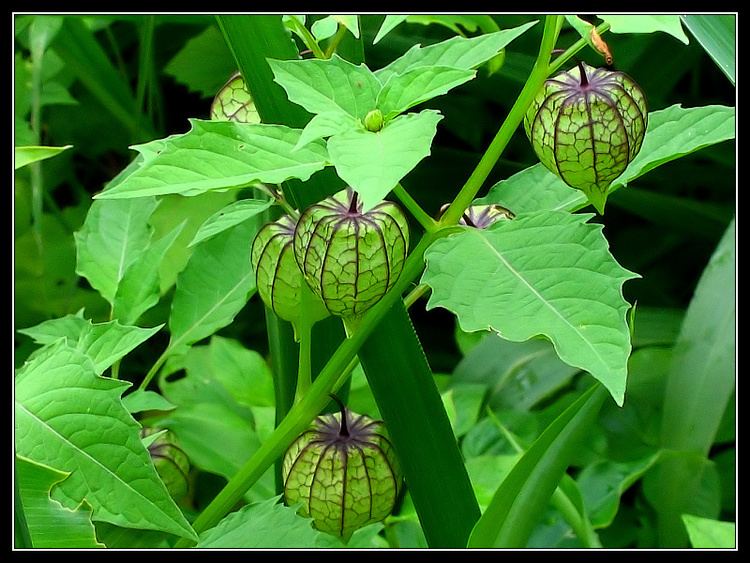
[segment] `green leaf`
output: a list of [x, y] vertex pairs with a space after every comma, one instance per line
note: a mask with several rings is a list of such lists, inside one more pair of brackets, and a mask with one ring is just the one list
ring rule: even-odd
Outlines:
[[104, 547], [96, 538], [94, 527], [91, 521], [91, 509], [85, 501], [75, 510], [70, 510], [49, 497], [53, 486], [67, 478], [68, 474], [20, 456], [16, 456], [15, 468], [22, 503], [33, 546], [37, 549], [58, 549], [62, 548], [75, 549]]
[[381, 84], [375, 76], [364, 64], [354, 65], [335, 54], [331, 59], [323, 60], [317, 59], [295, 60], [269, 60], [269, 64], [274, 74], [275, 81], [281, 85], [287, 93], [289, 100], [303, 107], [311, 113], [343, 113], [362, 120], [368, 112], [375, 108], [375, 103]]
[[332, 15], [331, 17], [340, 24], [347, 28], [354, 37], [359, 39], [360, 37], [359, 15]]
[[596, 528], [606, 528], [611, 524], [617, 514], [622, 494], [641, 478], [654, 464], [658, 458], [659, 453], [645, 458], [630, 462], [615, 462], [608, 460], [599, 461], [585, 467], [578, 476], [576, 480], [583, 496], [584, 502], [592, 524]]
[[688, 514], [683, 514], [682, 519], [687, 529], [691, 544], [693, 548], [704, 549], [734, 549], [736, 545], [736, 525], [732, 522], [726, 522], [703, 518]]
[[356, 128], [358, 125], [358, 121], [350, 115], [336, 111], [334, 112], [326, 112], [315, 115], [305, 127], [294, 150], [301, 148], [311, 142]]
[[72, 147], [74, 145], [67, 145], [60, 147], [38, 146], [18, 146], [14, 148], [14, 169], [17, 170], [31, 163], [51, 158]]
[[[680, 105], [674, 105], [649, 114], [648, 127], [641, 151], [619, 178], [614, 181], [609, 189], [610, 193], [626, 185], [656, 167], [706, 147], [735, 137], [735, 108], [717, 105], [683, 109]], [[478, 199], [475, 203], [498, 203], [507, 207], [516, 213], [546, 209], [571, 211], [585, 206], [586, 198], [584, 194], [567, 186], [561, 179], [538, 163], [492, 186], [486, 197]]]
[[689, 41], [682, 28], [680, 17], [679, 15], [598, 15], [599, 18], [610, 24], [610, 31], [613, 33], [653, 33], [658, 31], [670, 34], [671, 35], [687, 45]]
[[215, 549], [226, 548], [243, 549], [262, 548], [266, 549], [279, 548], [312, 548], [328, 542], [329, 536], [312, 528], [312, 520], [297, 515], [296, 510], [278, 503], [280, 497], [274, 497], [259, 503], [247, 506], [227, 516], [216, 526], [201, 534], [196, 548]]
[[442, 399], [450, 420], [455, 436], [459, 439], [474, 426], [479, 416], [483, 400], [486, 393], [486, 386], [482, 384], [463, 383], [459, 383], [454, 385], [447, 391], [441, 394]]
[[264, 200], [246, 199], [234, 202], [228, 205], [208, 218], [201, 226], [188, 246], [193, 246], [222, 232], [262, 213], [273, 204], [273, 200]]
[[187, 538], [195, 538], [194, 533], [159, 478], [138, 435], [139, 426], [122, 405], [120, 395], [129, 384], [97, 376], [92, 363], [87, 357], [61, 340], [50, 345], [19, 371], [15, 381], [15, 441], [18, 454], [39, 463], [51, 464], [72, 474], [56, 489], [58, 499], [67, 506], [77, 506], [85, 498], [93, 507], [93, 518], [123, 526], [166, 531]]
[[147, 247], [151, 237], [151, 230], [147, 223], [157, 204], [155, 198], [143, 198], [129, 201], [96, 201], [92, 203], [82, 229], [75, 233], [77, 252], [76, 272], [87, 279], [91, 285], [109, 302], [113, 303], [120, 283], [130, 265], [137, 261]]
[[443, 66], [466, 70], [475, 68], [495, 56], [498, 52], [538, 22], [533, 21], [511, 29], [485, 34], [475, 38], [455, 37], [437, 44], [425, 47], [416, 44], [402, 56], [375, 73], [378, 79], [384, 84], [394, 74], [402, 74], [412, 69], [420, 67]]
[[127, 269], [117, 288], [113, 302], [112, 315], [126, 324], [135, 324], [144, 313], [159, 302], [160, 290], [159, 268], [166, 254], [172, 247], [186, 224], [186, 220], [170, 232], [155, 242], [151, 242], [145, 250]]
[[191, 91], [198, 92], [204, 97], [213, 97], [236, 69], [235, 62], [231, 52], [227, 46], [222, 34], [215, 25], [211, 25], [187, 42], [167, 64], [164, 68], [164, 72], [172, 77], [179, 83], [184, 85]]
[[212, 190], [243, 187], [255, 182], [277, 184], [291, 178], [307, 180], [313, 173], [325, 167], [327, 156], [321, 143], [311, 143], [302, 149], [292, 152], [302, 131], [278, 125], [250, 124], [191, 119], [191, 129], [188, 133], [172, 136], [159, 141], [132, 147], [146, 157], [142, 165], [119, 184], [96, 195], [95, 199], [131, 198], [167, 194], [177, 194], [193, 196]]
[[735, 86], [736, 58], [735, 60], [736, 15], [727, 15], [713, 14], [711, 15], [684, 15], [680, 16], [684, 24], [730, 81]]
[[600, 385], [595, 384], [554, 420], [519, 460], [497, 490], [490, 504], [474, 527], [468, 544], [469, 548], [524, 548], [534, 526], [540, 518], [574, 454], [580, 436], [595, 420], [606, 394]]
[[434, 290], [426, 308], [443, 307], [455, 313], [462, 329], [468, 331], [491, 329], [507, 340], [522, 341], [541, 334], [552, 340], [559, 357], [567, 364], [587, 370], [607, 387], [618, 404], [623, 405], [628, 359], [631, 347], [625, 315], [629, 306], [622, 296], [622, 283], [639, 276], [619, 266], [610, 254], [600, 225], [586, 224], [591, 215], [572, 215], [560, 212], [540, 212], [520, 215], [510, 222], [499, 223], [487, 230], [467, 229], [461, 233], [435, 242], [424, 255], [428, 266], [421, 280]]
[[470, 80], [476, 76], [476, 71], [448, 67], [436, 66], [414, 68], [401, 74], [391, 76], [378, 94], [377, 105], [387, 119], [399, 114], [416, 105], [430, 99], [444, 94], [453, 88]]
[[155, 392], [146, 390], [136, 390], [126, 396], [122, 400], [123, 405], [131, 414], [135, 413], [154, 410], [163, 411], [173, 410], [177, 407], [161, 395]]
[[328, 141], [329, 154], [339, 176], [359, 193], [365, 211], [380, 202], [395, 186], [404, 177], [423, 159], [430, 154], [430, 146], [436, 133], [437, 124], [443, 117], [434, 110], [426, 110], [416, 114], [402, 115], [389, 122], [378, 132], [372, 132], [361, 129], [353, 129], [332, 137]]
[[486, 33], [497, 31], [500, 29], [490, 15], [437, 14], [430, 14], [428, 15], [411, 15], [407, 16], [407, 23], [411, 23], [425, 25], [435, 24], [444, 26], [452, 30], [459, 35], [465, 36], [465, 30], [471, 33], [475, 33], [479, 29]]
[[331, 16], [327, 16], [314, 22], [310, 29], [315, 38], [318, 42], [322, 41], [331, 37], [335, 34], [339, 23]]
[[373, 45], [376, 44], [391, 31], [406, 19], [409, 15], [386, 15], [373, 41]]
[[120, 359], [160, 330], [162, 325], [150, 329], [122, 325], [116, 320], [105, 323], [95, 324], [88, 320], [76, 315], [68, 315], [64, 317], [50, 320], [29, 328], [17, 331], [31, 337], [35, 342], [45, 345], [53, 343], [62, 337], [66, 338], [69, 346], [83, 353], [92, 361], [96, 374], [100, 375], [115, 362]]
[[169, 320], [171, 336], [169, 347], [173, 352], [177, 352], [231, 323], [235, 316], [244, 306], [255, 290], [255, 278], [250, 259], [251, 243], [259, 227], [258, 220], [250, 220], [235, 226], [203, 242], [197, 246], [186, 267], [178, 277]]
[[104, 522], [95, 522], [97, 536], [108, 548], [115, 549], [146, 549], [169, 548], [170, 546], [167, 540], [169, 536], [162, 532], [120, 527]]
[[470, 458], [466, 462], [466, 466], [480, 507], [483, 513], [491, 503], [496, 491], [506, 477], [510, 472], [521, 456], [517, 454], [510, 455], [483, 455]]

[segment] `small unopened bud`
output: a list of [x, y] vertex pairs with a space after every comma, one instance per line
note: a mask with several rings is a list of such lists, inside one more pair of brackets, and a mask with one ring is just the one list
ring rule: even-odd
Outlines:
[[384, 123], [383, 116], [382, 112], [378, 109], [374, 109], [369, 112], [365, 117], [364, 124], [367, 130], [372, 132], [376, 132], [381, 130]]

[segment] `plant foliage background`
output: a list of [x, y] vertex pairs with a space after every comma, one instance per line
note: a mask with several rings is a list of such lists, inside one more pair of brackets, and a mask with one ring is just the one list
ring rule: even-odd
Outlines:
[[[213, 15], [46, 16], [18, 15], [15, 19], [14, 89], [15, 147], [56, 147], [17, 151], [14, 190], [14, 326], [16, 478], [34, 547], [169, 547], [182, 537], [202, 547], [344, 547], [338, 539], [316, 531], [292, 509], [278, 504], [272, 467], [245, 494], [241, 507], [214, 527], [196, 536], [190, 524], [275, 429], [273, 374], [263, 305], [254, 294], [254, 277], [244, 268], [265, 207], [236, 208], [235, 225], [214, 235], [205, 223], [232, 202], [253, 196], [253, 189], [205, 192], [190, 198], [155, 189], [145, 199], [95, 200], [91, 197], [166, 146], [159, 139], [188, 132], [190, 119], [208, 119], [212, 98], [238, 66]], [[606, 33], [617, 67], [631, 74], [646, 93], [650, 112], [660, 112], [663, 143], [645, 144], [641, 155], [656, 155], [641, 168], [628, 168], [627, 186], [610, 194], [605, 215], [595, 217], [620, 268], [625, 301], [638, 304], [630, 317], [633, 349], [628, 362], [627, 390], [607, 388], [624, 396], [623, 407], [608, 398], [571, 439], [572, 462], [550, 498], [529, 523], [509, 509], [502, 514], [528, 529], [526, 547], [726, 547], [732, 536], [723, 525], [736, 521], [734, 356], [736, 157], [734, 139], [734, 28], [731, 22], [689, 16], [656, 26], [654, 33]], [[509, 470], [566, 408], [581, 397], [591, 380], [560, 343], [534, 338], [499, 318], [492, 327], [509, 338], [502, 339], [441, 302], [435, 270], [423, 278], [435, 291], [408, 310], [439, 389], [481, 510], [485, 511]], [[401, 181], [404, 188], [433, 216], [456, 195], [511, 107], [533, 65], [542, 32], [540, 23], [520, 34], [472, 80], [418, 107], [443, 113], [429, 155]], [[539, 16], [411, 16], [382, 36], [383, 16], [360, 16], [358, 29], [367, 67], [380, 70], [417, 43], [429, 45], [452, 37], [513, 28], [538, 20]], [[547, 209], [552, 213], [582, 208], [584, 202], [552, 186], [519, 127], [479, 196], [519, 212]], [[192, 463], [189, 496], [173, 504], [137, 435], [138, 423], [172, 429]], [[427, 547], [427, 540], [408, 493], [390, 518], [356, 532], [347, 547]], [[362, 370], [355, 368], [348, 394], [351, 409], [377, 417], [378, 407]], [[686, 156], [658, 159], [685, 131], [700, 138]], [[307, 24], [318, 37], [329, 37], [339, 22], [309, 15]], [[453, 237], [431, 247], [427, 260], [447, 257], [459, 243]], [[132, 393], [163, 354], [163, 367], [146, 392]], [[300, 150], [314, 174], [319, 154], [315, 140]], [[557, 43], [568, 46], [580, 36], [566, 24]], [[602, 56], [587, 48], [578, 57], [600, 66]], [[89, 480], [102, 484], [101, 496], [85, 492]], [[535, 252], [531, 240], [516, 252]], [[612, 18], [612, 32], [627, 24]], [[506, 249], [501, 232], [493, 244]], [[207, 137], [211, 123], [198, 123]]]

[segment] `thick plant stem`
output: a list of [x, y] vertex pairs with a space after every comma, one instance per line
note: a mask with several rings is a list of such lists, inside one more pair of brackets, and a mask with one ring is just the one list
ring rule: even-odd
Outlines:
[[348, 29], [344, 25], [340, 24], [338, 26], [337, 32], [331, 40], [325, 52], [324, 57], [329, 60], [335, 52], [338, 46], [348, 32]]
[[311, 356], [312, 326], [307, 323], [302, 323], [299, 329], [300, 333], [299, 335], [300, 342], [298, 376], [294, 403], [298, 403], [308, 391], [312, 384], [311, 369]]
[[535, 95], [542, 86], [549, 73], [549, 60], [556, 41], [559, 28], [558, 19], [563, 16], [546, 16], [543, 36], [538, 56], [534, 66], [522, 90], [495, 137], [467, 181], [440, 220], [440, 225], [451, 225], [456, 224], [466, 209], [469, 207], [506, 147], [522, 120]]

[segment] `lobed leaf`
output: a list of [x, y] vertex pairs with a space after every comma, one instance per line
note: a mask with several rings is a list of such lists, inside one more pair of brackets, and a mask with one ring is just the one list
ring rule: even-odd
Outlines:
[[519, 215], [513, 221], [499, 223], [487, 230], [470, 229], [434, 243], [425, 254], [427, 267], [421, 280], [433, 289], [427, 308], [442, 307], [455, 313], [463, 331], [492, 329], [507, 340], [522, 341], [538, 335], [545, 335], [552, 341], [560, 358], [568, 364], [586, 370], [605, 385], [619, 405], [623, 404], [631, 336], [624, 316], [629, 306], [622, 296], [622, 283], [639, 276], [621, 267], [609, 253], [600, 225], [585, 224], [592, 215], [572, 215], [560, 212], [539, 212]]
[[328, 158], [322, 143], [311, 143], [298, 151], [293, 151], [302, 131], [279, 125], [252, 124], [224, 121], [208, 121], [191, 119], [191, 131], [181, 135], [175, 135], [159, 141], [134, 146], [145, 158], [142, 165], [116, 185], [96, 195], [94, 199], [119, 199], [168, 194], [195, 196], [213, 190], [244, 187], [254, 182], [277, 184], [292, 178], [307, 180], [311, 175], [324, 167]]
[[67, 506], [78, 506], [84, 498], [93, 507], [93, 518], [122, 526], [166, 531], [187, 538], [195, 538], [195, 534], [161, 482], [138, 435], [139, 426], [122, 405], [120, 394], [130, 384], [97, 376], [92, 362], [83, 354], [60, 340], [47, 347], [18, 372], [15, 382], [15, 442], [17, 453], [39, 463], [50, 464], [72, 474], [57, 487], [58, 499]]

